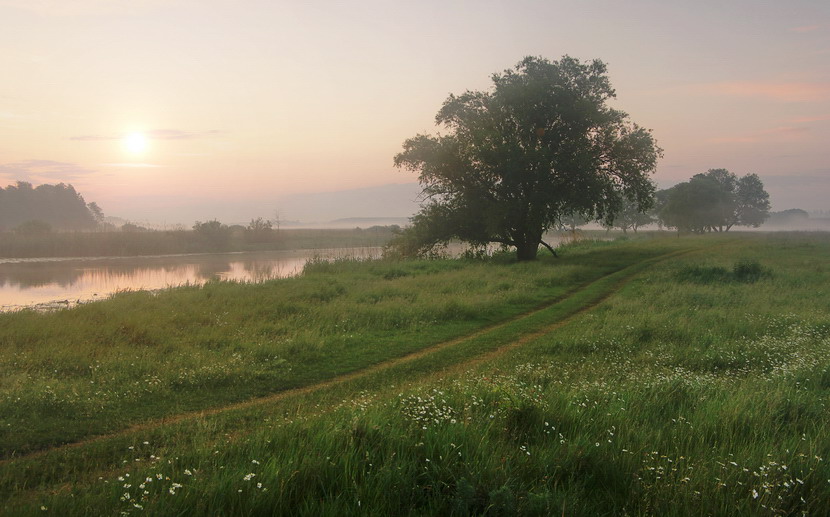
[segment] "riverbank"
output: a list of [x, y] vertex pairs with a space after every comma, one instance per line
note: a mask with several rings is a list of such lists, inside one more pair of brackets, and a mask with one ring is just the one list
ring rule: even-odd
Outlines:
[[17, 310], [29, 307], [39, 310], [71, 307], [81, 303], [105, 299], [118, 292], [143, 290], [156, 291], [182, 285], [202, 285], [210, 281], [259, 282], [300, 274], [306, 261], [320, 259], [331, 260], [347, 257], [357, 259], [380, 258], [382, 247], [324, 249], [167, 255], [134, 257], [91, 257], [20, 259], [0, 259], [0, 311]]
[[[0, 312], [31, 307], [40, 310], [63, 308], [91, 301], [104, 299], [117, 292], [132, 290], [146, 290], [153, 291], [181, 285], [201, 285], [210, 281], [258, 282], [299, 274], [307, 260], [352, 258], [367, 259], [380, 257], [384, 251], [381, 247], [364, 246], [355, 248], [342, 247], [263, 251], [173, 254], [131, 257], [100, 257], [96, 256], [72, 257], [0, 258]], [[606, 232], [549, 234], [545, 239], [556, 246], [576, 240], [596, 238], [610, 239]], [[450, 256], [459, 256], [467, 248], [459, 243], [453, 243], [445, 251]], [[307, 244], [323, 244], [323, 240], [308, 240]]]

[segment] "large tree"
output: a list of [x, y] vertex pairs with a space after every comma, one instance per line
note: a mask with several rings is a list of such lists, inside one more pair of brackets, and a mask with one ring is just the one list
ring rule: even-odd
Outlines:
[[575, 214], [611, 222], [628, 199], [642, 212], [651, 205], [654, 189], [649, 177], [661, 153], [649, 131], [629, 121], [627, 114], [606, 105], [615, 95], [607, 75], [606, 65], [598, 60], [584, 63], [567, 56], [558, 61], [528, 56], [513, 69], [492, 75], [493, 88], [489, 91], [468, 91], [460, 95], [450, 95], [436, 116], [436, 123], [446, 131], [438, 135], [419, 135], [405, 141], [402, 152], [395, 157], [395, 165], [419, 173], [425, 204], [396, 244], [405, 252], [423, 253], [454, 238], [476, 245], [495, 243], [516, 247], [519, 260], [535, 259], [540, 244], [554, 251], [541, 237], [549, 229], [560, 225], [561, 219]]

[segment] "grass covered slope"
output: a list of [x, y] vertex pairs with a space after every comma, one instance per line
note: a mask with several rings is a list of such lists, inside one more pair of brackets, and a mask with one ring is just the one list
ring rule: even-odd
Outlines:
[[600, 248], [576, 247], [559, 260], [550, 257], [533, 264], [446, 260], [416, 261], [319, 261], [308, 264], [304, 276], [248, 285], [217, 281], [203, 287], [175, 288], [158, 293], [136, 292], [120, 293], [109, 300], [54, 313], [23, 312], [0, 315], [0, 459], [121, 429], [140, 421], [223, 405], [314, 383], [416, 351], [544, 305], [585, 284], [644, 259], [668, 252], [675, 242], [633, 246], [617, 245], [611, 254]]
[[[537, 286], [543, 294], [506, 302], [481, 319], [457, 316], [409, 328], [411, 339], [432, 342], [466, 333], [569, 292], [560, 302], [408, 362], [370, 370], [345, 382], [256, 405], [144, 429], [0, 464], [0, 498], [7, 497], [7, 514], [42, 513], [41, 507], [63, 515], [105, 514], [306, 515], [515, 515], [827, 515], [830, 486], [827, 402], [830, 391], [829, 237], [805, 235], [754, 236], [738, 240], [706, 239], [616, 243], [599, 248], [567, 250], [558, 265], [443, 262], [321, 264], [308, 278], [332, 274], [329, 280], [363, 274], [360, 285], [369, 285], [373, 268], [386, 268], [382, 280], [433, 279], [439, 292], [423, 303], [446, 308], [451, 296], [460, 305], [478, 303], [482, 293], [433, 273], [385, 273], [430, 265], [489, 282]], [[695, 248], [700, 251], [654, 258], [674, 248]], [[620, 272], [587, 285], [599, 270]], [[435, 329], [450, 328], [442, 338]]]

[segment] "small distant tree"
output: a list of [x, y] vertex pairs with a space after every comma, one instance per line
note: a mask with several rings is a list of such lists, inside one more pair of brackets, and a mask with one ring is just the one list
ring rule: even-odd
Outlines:
[[145, 232], [149, 230], [144, 227], [129, 222], [124, 224], [120, 228], [122, 232]]
[[771, 213], [768, 220], [769, 224], [794, 224], [806, 222], [809, 218], [809, 214], [807, 211], [800, 209], [790, 209]]
[[245, 229], [245, 237], [248, 242], [255, 243], [267, 242], [273, 239], [273, 226], [271, 221], [259, 217], [252, 220]]
[[262, 218], [263, 217], [258, 217], [260, 218], [252, 219], [247, 228], [248, 231], [257, 232], [270, 232], [273, 228], [272, 222]]
[[591, 221], [591, 219], [579, 213], [571, 213], [562, 216], [559, 221], [559, 229], [563, 231], [567, 230], [568, 231], [575, 232], [577, 228], [583, 226]]
[[717, 196], [718, 198], [717, 204], [710, 208], [716, 212], [716, 216], [713, 220], [713, 225], [706, 229], [713, 231], [727, 231], [739, 221], [739, 217], [737, 211], [737, 201], [735, 195], [737, 189], [738, 177], [726, 169], [710, 169], [705, 173], [694, 175], [693, 180], [705, 179], [710, 181], [717, 185], [720, 191]]
[[669, 190], [666, 202], [660, 213], [660, 219], [665, 226], [675, 228], [679, 231], [684, 232], [703, 233], [722, 224], [724, 210], [723, 205], [729, 203], [730, 199], [715, 180], [697, 175], [688, 182], [677, 184]]
[[214, 219], [214, 220], [205, 221], [205, 222], [196, 221], [193, 227], [194, 232], [205, 235], [219, 233], [227, 229], [227, 225], [224, 224], [219, 221]]
[[199, 237], [210, 244], [215, 249], [223, 249], [228, 246], [231, 236], [231, 232], [228, 226], [214, 219], [209, 221], [204, 222], [196, 221], [193, 227], [194, 233]]
[[763, 184], [757, 174], [748, 174], [740, 178], [725, 169], [711, 169], [705, 173], [695, 175], [687, 182], [679, 184], [658, 195], [658, 204], [661, 204], [659, 218], [661, 224], [683, 231], [702, 233], [706, 231], [727, 232], [735, 225], [758, 227], [768, 218], [770, 205], [768, 193], [764, 189]]
[[620, 228], [625, 234], [630, 229], [636, 233], [640, 227], [645, 226], [654, 222], [654, 218], [645, 211], [640, 209], [637, 205], [627, 200], [625, 200], [621, 211], [611, 220], [603, 224], [609, 229], [614, 228]]

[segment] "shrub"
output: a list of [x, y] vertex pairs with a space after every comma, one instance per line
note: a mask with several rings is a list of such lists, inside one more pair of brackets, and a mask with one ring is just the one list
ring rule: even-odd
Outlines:
[[760, 264], [756, 261], [741, 261], [734, 264], [732, 270], [732, 275], [736, 281], [746, 283], [752, 283], [761, 279], [766, 273]]

